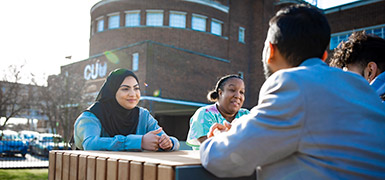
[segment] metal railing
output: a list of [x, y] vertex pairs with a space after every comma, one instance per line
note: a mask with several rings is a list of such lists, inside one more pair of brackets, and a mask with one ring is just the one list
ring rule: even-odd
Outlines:
[[70, 149], [66, 143], [60, 141], [60, 138], [56, 138], [51, 136], [51, 138], [35, 138], [31, 140], [24, 140], [4, 135], [2, 137], [0, 134], [0, 169], [9, 168], [44, 168], [48, 167], [49, 161], [48, 157], [51, 150], [66, 150]]

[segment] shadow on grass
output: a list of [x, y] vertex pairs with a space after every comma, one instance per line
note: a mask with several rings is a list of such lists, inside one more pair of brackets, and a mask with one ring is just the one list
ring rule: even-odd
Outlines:
[[11, 180], [15, 179], [20, 180], [47, 180], [48, 178], [48, 169], [44, 168], [46, 169], [0, 169], [0, 179], [7, 179]]

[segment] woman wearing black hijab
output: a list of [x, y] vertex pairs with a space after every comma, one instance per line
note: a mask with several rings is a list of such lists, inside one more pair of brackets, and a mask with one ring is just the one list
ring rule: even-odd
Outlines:
[[179, 141], [175, 138], [167, 135], [158, 124], [158, 123], [150, 114], [148, 110], [137, 106], [139, 102], [140, 96], [139, 81], [134, 73], [125, 69], [116, 69], [110, 73], [102, 87], [96, 99], [96, 102], [92, 105], [77, 118], [74, 127], [74, 138], [76, 147], [80, 149], [89, 150], [113, 150], [117, 151], [134, 150], [145, 150], [156, 151], [160, 150], [167, 151], [177, 150], [179, 147]]

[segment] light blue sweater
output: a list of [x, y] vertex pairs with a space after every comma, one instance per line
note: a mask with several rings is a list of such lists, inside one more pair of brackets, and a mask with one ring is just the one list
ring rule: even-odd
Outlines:
[[[74, 138], [76, 147], [80, 149], [89, 150], [99, 150], [122, 151], [141, 151], [142, 136], [151, 131], [155, 130], [159, 128], [158, 122], [152, 117], [148, 110], [143, 108], [139, 107], [139, 120], [137, 129], [135, 134], [131, 134], [126, 136], [122, 135], [117, 135], [111, 138], [103, 128], [99, 120], [93, 113], [89, 112], [83, 112], [77, 119], [74, 126]], [[174, 137], [169, 137], [172, 141], [173, 145], [172, 149], [170, 151], [178, 150], [180, 145], [178, 140]], [[163, 131], [157, 135], [160, 136], [167, 133]]]

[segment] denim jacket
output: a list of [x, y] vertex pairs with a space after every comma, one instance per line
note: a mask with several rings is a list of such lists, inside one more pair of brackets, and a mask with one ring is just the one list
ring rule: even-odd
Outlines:
[[[122, 135], [117, 135], [111, 138], [103, 128], [99, 120], [93, 113], [89, 112], [83, 112], [77, 119], [74, 126], [74, 139], [76, 147], [80, 149], [89, 150], [99, 150], [122, 151], [141, 151], [142, 136], [151, 131], [155, 130], [159, 128], [158, 122], [152, 117], [148, 110], [143, 108], [139, 107], [140, 110], [139, 115], [139, 120], [137, 129], [135, 134], [131, 134], [126, 136]], [[169, 136], [174, 146], [170, 151], [174, 151], [179, 149], [179, 142], [177, 138]], [[167, 133], [163, 131], [157, 135], [160, 136]]]

